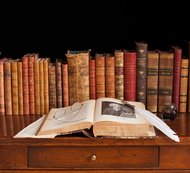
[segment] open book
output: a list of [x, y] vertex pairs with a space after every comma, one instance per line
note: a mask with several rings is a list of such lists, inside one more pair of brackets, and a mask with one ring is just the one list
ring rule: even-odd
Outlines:
[[120, 100], [109, 98], [100, 98], [96, 100], [91, 100], [85, 101], [81, 103], [75, 103], [71, 106], [63, 108], [57, 108], [51, 109], [49, 113], [43, 122], [37, 134], [37, 135], [60, 134], [65, 134], [86, 129], [90, 129], [92, 126], [92, 130], [95, 137], [99, 136], [116, 137], [147, 137], [151, 136], [151, 137], [156, 135], [153, 126], [142, 116], [137, 113], [135, 113], [133, 105], [138, 107], [142, 109], [145, 109], [144, 105], [139, 102], [128, 102], [128, 105], [125, 104]]

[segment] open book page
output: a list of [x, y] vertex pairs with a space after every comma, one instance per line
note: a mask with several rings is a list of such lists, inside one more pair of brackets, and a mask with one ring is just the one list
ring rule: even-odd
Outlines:
[[72, 104], [74, 105], [62, 108], [57, 108], [51, 109], [44, 122], [40, 128], [38, 134], [38, 135], [47, 134], [53, 134], [68, 133], [74, 131], [80, 130], [91, 127], [93, 123], [93, 119], [95, 106], [95, 100], [90, 100], [80, 103], [79, 102]]
[[14, 138], [54, 138], [57, 134], [41, 135], [37, 136], [37, 132], [38, 130], [45, 118], [45, 114], [44, 116], [40, 118], [26, 127], [13, 137]]
[[[121, 100], [110, 98], [98, 98], [96, 102], [96, 107], [95, 112], [94, 123], [108, 121], [116, 122], [120, 123], [135, 124], [149, 124], [147, 120], [143, 116], [133, 112], [133, 111], [130, 110], [130, 108], [126, 107]], [[143, 103], [137, 102], [126, 102], [128, 103], [135, 106], [145, 109], [145, 107]]]

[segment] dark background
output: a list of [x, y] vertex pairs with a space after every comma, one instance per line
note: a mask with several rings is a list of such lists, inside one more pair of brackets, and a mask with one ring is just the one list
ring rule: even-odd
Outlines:
[[106, 0], [104, 1], [92, 0], [88, 1], [84, 0], [56, 1], [39, 1], [34, 1], [20, 2], [9, 2], [0, 4], [0, 45], [1, 57], [7, 56], [14, 58], [19, 58], [27, 53], [39, 53], [41, 57], [64, 58], [67, 50], [79, 50], [90, 49], [92, 50], [92, 54], [96, 52], [108, 52], [112, 53], [115, 49], [135, 49], [135, 41], [144, 41], [148, 43], [149, 50], [159, 49], [160, 50], [169, 50], [171, 46], [179, 46], [183, 48], [183, 55], [187, 57], [187, 43], [190, 39], [190, 29], [189, 24], [190, 18], [189, 7], [185, 2], [155, 1], [150, 1], [148, 0], [144, 2], [140, 1], [119, 0], [110, 2]]

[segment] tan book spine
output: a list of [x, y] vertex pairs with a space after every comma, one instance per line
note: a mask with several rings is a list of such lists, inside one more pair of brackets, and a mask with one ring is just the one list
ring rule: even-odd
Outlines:
[[62, 78], [63, 92], [63, 105], [64, 107], [69, 106], [69, 90], [68, 75], [68, 64], [62, 64]]
[[40, 114], [43, 115], [44, 115], [45, 110], [44, 107], [44, 65], [43, 61], [44, 63], [44, 58], [41, 58], [39, 62], [39, 68], [40, 82]]
[[5, 95], [5, 111], [6, 115], [12, 115], [12, 90], [10, 89], [12, 89], [11, 85], [12, 87], [11, 76], [11, 63], [10, 61], [6, 61], [5, 63], [4, 61], [4, 79]]
[[69, 97], [70, 105], [71, 105], [76, 102], [81, 102], [87, 100], [89, 100], [89, 51], [83, 52], [78, 52], [76, 53], [68, 51], [68, 52], [66, 55], [68, 63], [69, 79]]
[[44, 62], [43, 60], [44, 66], [44, 109], [46, 116], [49, 112], [49, 79], [48, 68], [50, 59], [49, 58], [45, 58]]
[[28, 70], [29, 86], [29, 106], [30, 114], [33, 115], [35, 114], [35, 94], [34, 79], [34, 63], [36, 59], [36, 56], [38, 56], [34, 54], [30, 54], [28, 58]]
[[23, 115], [24, 114], [23, 109], [23, 79], [22, 75], [23, 77], [22, 66], [22, 62], [17, 62], [18, 74], [18, 94], [19, 108], [19, 115]]
[[105, 97], [105, 56], [102, 54], [96, 54], [95, 56], [96, 66], [95, 64], [96, 68], [96, 97], [98, 98]]
[[57, 107], [56, 96], [56, 75], [55, 68], [55, 64], [51, 63], [49, 63], [48, 72], [49, 70], [49, 108], [52, 109], [50, 108], [55, 108]]
[[63, 106], [62, 101], [63, 101], [62, 92], [62, 63], [60, 59], [57, 59], [56, 62], [56, 80], [57, 94], [57, 107], [60, 108]]
[[19, 107], [18, 92], [18, 70], [17, 63], [16, 61], [12, 61], [11, 64], [11, 81], [12, 87], [11, 85], [12, 91], [12, 111], [13, 115], [18, 115], [19, 113]]
[[40, 74], [39, 65], [40, 67], [39, 63], [40, 59], [39, 59], [35, 61], [34, 64], [34, 79], [35, 95], [35, 113], [36, 115], [40, 115], [41, 114], [40, 107], [41, 106], [40, 101]]
[[4, 62], [2, 61], [0, 61], [0, 115], [5, 115], [5, 103], [4, 88]]
[[157, 112], [158, 102], [158, 76], [159, 60], [159, 56], [158, 52], [153, 51], [149, 51], [148, 54], [147, 71], [147, 110], [149, 110], [151, 112]]
[[158, 112], [162, 112], [163, 107], [164, 109], [165, 104], [169, 104], [172, 103], [172, 99], [173, 77], [173, 62], [174, 56], [173, 52], [162, 52], [164, 51], [160, 52], [159, 53], [160, 58], [159, 63], [159, 86], [158, 103]]
[[107, 54], [105, 58], [105, 95], [106, 97], [115, 98], [115, 59], [113, 55]]
[[189, 59], [182, 59], [181, 73], [180, 88], [180, 97], [179, 112], [187, 112], [187, 99], [188, 83], [188, 74], [189, 68], [188, 70], [189, 64]]
[[22, 57], [22, 64], [23, 80], [23, 109], [24, 115], [29, 115], [29, 85], [28, 70], [28, 55], [24, 55], [26, 56]]
[[124, 100], [124, 52], [122, 51], [116, 50], [114, 54], [115, 58], [115, 98], [122, 100]]

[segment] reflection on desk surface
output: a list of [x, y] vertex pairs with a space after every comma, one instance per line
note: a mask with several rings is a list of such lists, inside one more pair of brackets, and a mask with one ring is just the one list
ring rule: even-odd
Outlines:
[[41, 115], [1, 115], [0, 118], [0, 137], [12, 137], [16, 134], [21, 130], [33, 122], [41, 117]]

